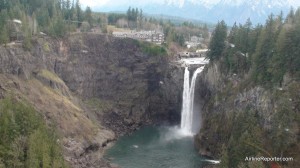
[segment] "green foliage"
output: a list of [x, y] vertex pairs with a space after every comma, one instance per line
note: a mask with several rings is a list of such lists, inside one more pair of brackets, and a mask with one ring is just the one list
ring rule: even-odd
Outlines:
[[[215, 95], [207, 105], [208, 111], [216, 110], [220, 113], [211, 113], [207, 116], [205, 121], [209, 128], [205, 135], [214, 145], [214, 147], [221, 156], [221, 167], [255, 168], [266, 167], [262, 162], [245, 162], [245, 156], [263, 156], [267, 157], [282, 156], [287, 156], [298, 157], [299, 145], [298, 133], [300, 120], [300, 98], [299, 94], [300, 64], [300, 7], [295, 13], [292, 9], [284, 21], [282, 12], [279, 16], [271, 15], [265, 25], [259, 25], [253, 28], [249, 19], [244, 25], [233, 25], [230, 34], [225, 40], [229, 43], [221, 50], [214, 48], [216, 43], [215, 38], [220, 26], [216, 28], [210, 46], [210, 52], [208, 56], [220, 64], [220, 70], [224, 76], [234, 78], [227, 80], [231, 82], [224, 82], [225, 88], [221, 88], [222, 92]], [[256, 108], [262, 106], [257, 103], [250, 103], [253, 98], [237, 104], [248, 105], [239, 109], [229, 104], [238, 99], [230, 100], [232, 96], [248, 88], [262, 86], [267, 89], [270, 99], [268, 105], [273, 107], [266, 109]], [[228, 84], [237, 79], [240, 81], [235, 88]], [[222, 96], [228, 89], [233, 90]], [[282, 164], [294, 165], [289, 163], [277, 163]], [[224, 111], [219, 107], [225, 107]], [[214, 55], [211, 53], [220, 53]], [[227, 105], [219, 105], [225, 103]]]
[[43, 50], [46, 52], [50, 52], [50, 47], [48, 42], [45, 42], [43, 45]]
[[143, 52], [150, 55], [151, 56], [163, 56], [167, 55], [167, 52], [165, 48], [151, 43], [143, 42], [139, 42], [140, 47], [141, 47]]
[[[142, 23], [143, 13], [141, 9], [140, 10], [137, 8], [133, 8], [129, 7], [126, 14], [127, 16], [128, 24], [131, 29], [136, 28], [140, 27], [138, 26]], [[141, 23], [139, 24], [137, 23]]]
[[23, 46], [25, 50], [30, 50], [32, 47], [32, 42], [31, 44], [32, 37], [31, 33], [28, 31], [27, 31], [24, 38], [23, 42]]
[[228, 143], [228, 151], [229, 163], [229, 167], [237, 167], [238, 164], [243, 161], [248, 156], [256, 156], [256, 154], [261, 151], [259, 151], [260, 147], [263, 146], [261, 141], [262, 137], [262, 130], [259, 124], [259, 119], [255, 111], [249, 109], [245, 112], [239, 112], [234, 120], [234, 125], [232, 129], [231, 137]]
[[300, 101], [300, 97], [295, 94], [294, 92], [299, 92], [299, 88], [295, 85], [291, 85], [288, 91], [279, 91], [275, 92], [274, 97], [275, 100], [277, 105], [274, 114], [271, 119], [273, 121], [272, 124], [272, 130], [271, 130], [269, 135], [272, 140], [272, 147], [273, 153], [275, 153], [279, 155], [283, 155], [291, 146], [297, 142], [296, 138], [293, 134], [293, 130], [295, 126], [295, 122], [296, 123], [300, 121], [297, 121], [297, 117], [299, 111], [299, 109], [295, 108], [299, 102]]
[[221, 156], [221, 160], [220, 167], [224, 168], [228, 168], [229, 164], [228, 150], [227, 149], [223, 143], [222, 147]]
[[136, 22], [138, 18], [139, 14], [139, 10], [136, 8], [137, 9], [129, 7], [127, 11], [127, 15], [128, 21], [132, 21]]
[[0, 0], [0, 12], [3, 10], [8, 8], [9, 4], [7, 0]]
[[8, 34], [9, 34], [7, 29], [5, 25], [4, 26], [0, 28], [0, 44], [3, 43], [1, 44], [5, 44], [9, 42], [9, 39]]
[[85, 20], [89, 23], [91, 27], [93, 26], [93, 22], [92, 11], [90, 7], [87, 7], [85, 11]]
[[9, 40], [8, 33], [9, 35], [6, 22], [7, 18], [8, 18], [7, 13], [6, 11], [1, 11], [0, 14], [0, 44], [6, 44]]
[[[250, 74], [249, 80], [254, 84], [258, 84], [270, 88], [275, 86], [282, 85], [283, 77], [288, 74], [294, 80], [299, 80], [300, 78], [300, 31], [300, 8], [295, 13], [292, 9], [284, 21], [282, 12], [279, 16], [270, 15], [265, 25], [259, 25], [253, 28], [250, 19], [243, 25], [239, 25], [234, 24], [228, 37], [226, 39], [225, 30], [225, 24], [219, 23], [213, 33], [213, 36], [210, 43], [210, 50], [207, 57], [213, 61], [218, 59], [221, 64], [221, 72], [232, 75], [233, 73], [241, 75]], [[223, 41], [227, 41], [225, 46]]]
[[103, 111], [105, 112], [110, 110], [113, 109], [113, 102], [107, 100], [103, 100], [95, 98], [93, 98], [86, 101], [86, 102], [90, 107], [95, 108], [98, 110]]
[[108, 20], [108, 24], [115, 25], [116, 25], [116, 24], [119, 19], [124, 19], [128, 17], [124, 14], [109, 13], [107, 18]]
[[243, 25], [236, 26], [238, 25], [234, 24], [228, 37], [227, 40], [229, 44], [228, 45], [223, 52], [224, 59], [221, 61], [223, 61], [222, 68], [223, 69], [230, 74], [244, 74], [248, 72], [251, 66], [251, 56], [255, 51], [258, 37], [260, 33], [260, 29], [259, 25], [256, 29], [252, 29], [251, 24], [252, 26], [250, 19], [248, 19], [246, 23]]
[[56, 37], [61, 37], [65, 36], [65, 34], [67, 30], [66, 26], [62, 18], [58, 17], [59, 18], [55, 18], [51, 23], [49, 31], [49, 34]]
[[[7, 43], [10, 39], [14, 40], [15, 38], [10, 34], [14, 34], [19, 33], [24, 39], [24, 48], [28, 50], [31, 48], [30, 40], [31, 42], [31, 36], [35, 36], [38, 30], [43, 32], [54, 37], [61, 37], [65, 36], [67, 31], [74, 31], [76, 27], [80, 27], [82, 22], [87, 21], [92, 27], [94, 23], [94, 20], [91, 9], [88, 6], [85, 12], [82, 11], [79, 0], [74, 1], [68, 0], [28, 0], [24, 1], [14, 0], [9, 1], [7, 0], [0, 0], [0, 44]], [[22, 20], [22, 30], [16, 30], [13, 21], [15, 19]], [[23, 40], [23, 38], [19, 39]]]
[[212, 61], [218, 60], [222, 55], [223, 52], [225, 48], [225, 42], [227, 35], [227, 26], [224, 21], [222, 21], [218, 23], [215, 30], [214, 31], [212, 35], [212, 38], [210, 43], [209, 46], [210, 49], [207, 55], [208, 58]]
[[277, 26], [273, 17], [273, 15], [272, 14], [269, 18], [265, 27], [261, 33], [260, 38], [257, 45], [256, 51], [253, 57], [253, 61], [254, 71], [252, 75], [254, 80], [258, 83], [260, 84], [264, 84], [270, 82], [272, 78], [271, 74], [268, 70], [268, 65], [269, 60], [271, 60], [274, 55], [275, 49], [275, 44], [276, 36]]
[[42, 119], [32, 107], [16, 101], [16, 100], [8, 98], [0, 101], [0, 133], [1, 137], [0, 142], [0, 168], [2, 164], [5, 167], [61, 167], [66, 167], [64, 161], [61, 151], [60, 146], [56, 143], [57, 138], [54, 132], [47, 128], [45, 124]]

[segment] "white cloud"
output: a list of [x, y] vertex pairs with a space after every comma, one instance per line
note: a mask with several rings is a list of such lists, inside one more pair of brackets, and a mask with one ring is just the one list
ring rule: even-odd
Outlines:
[[175, 5], [181, 7], [183, 7], [185, 0], [165, 0], [166, 4], [171, 5]]
[[296, 7], [300, 7], [300, 1], [298, 0], [288, 0], [289, 3]]
[[[151, 4], [162, 4], [175, 5], [181, 7], [183, 6], [186, 1], [196, 4], [201, 4], [209, 8], [210, 7], [220, 2], [222, 0], [80, 0], [81, 3], [83, 7], [89, 6], [92, 7], [98, 7], [109, 6], [111, 7], [116, 6], [120, 6], [124, 5], [129, 6], [141, 6], [139, 7], [145, 6]], [[236, 5], [250, 0], [226, 0], [222, 2], [229, 3], [231, 3]], [[300, 1], [298, 0], [283, 0], [284, 3], [284, 1], [288, 1], [291, 5], [296, 7], [300, 5]]]
[[[120, 6], [124, 5], [129, 6], [127, 5], [136, 6], [144, 6], [148, 4], [163, 4], [162, 0], [80, 0], [80, 2], [84, 7], [86, 6], [95, 7], [112, 6]], [[177, 0], [172, 0], [175, 1], [179, 1]], [[183, 1], [185, 0], [181, 0]]]
[[88, 6], [93, 7], [106, 5], [110, 0], [80, 0], [80, 3], [84, 6]]

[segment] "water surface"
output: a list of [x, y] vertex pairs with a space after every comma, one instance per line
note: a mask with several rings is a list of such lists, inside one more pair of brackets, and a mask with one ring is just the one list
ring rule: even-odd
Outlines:
[[193, 145], [193, 138], [180, 133], [177, 128], [159, 127], [145, 127], [128, 136], [121, 137], [112, 148], [108, 150], [105, 157], [111, 159], [112, 163], [117, 164], [123, 168], [199, 168], [203, 166], [206, 162], [202, 161], [206, 159], [199, 156]]

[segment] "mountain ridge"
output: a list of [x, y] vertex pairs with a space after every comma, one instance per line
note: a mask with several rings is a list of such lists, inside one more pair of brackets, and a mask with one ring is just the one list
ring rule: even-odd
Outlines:
[[185, 0], [177, 1], [171, 0], [167, 0], [162, 3], [151, 2], [147, 5], [144, 3], [138, 3], [133, 6], [129, 4], [127, 6], [123, 4], [120, 6], [116, 5], [104, 6], [95, 8], [96, 11], [101, 11], [108, 12], [117, 10], [122, 11], [126, 11], [129, 6], [135, 7], [143, 9], [144, 13], [151, 14], [161, 14], [165, 15], [178, 16], [189, 19], [195, 19], [203, 21], [216, 23], [219, 21], [223, 20], [230, 25], [236, 22], [241, 24], [245, 23], [248, 18], [250, 18], [253, 24], [262, 24], [272, 12], [274, 15], [278, 15], [282, 12], [286, 15], [290, 9], [295, 5], [294, 1], [290, 0], [289, 1], [277, 0], [273, 1], [269, 0], [266, 1], [262, 0], [253, 0], [249, 1], [239, 0], [212, 0], [214, 1], [202, 0], [198, 1], [194, 0]]

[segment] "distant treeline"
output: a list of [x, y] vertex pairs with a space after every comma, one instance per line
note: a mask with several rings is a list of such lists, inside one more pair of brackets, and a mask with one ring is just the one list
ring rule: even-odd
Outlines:
[[[69, 31], [76, 29], [76, 27], [80, 27], [85, 21], [88, 26], [92, 26], [93, 22], [92, 11], [88, 6], [84, 12], [81, 8], [79, 0], [74, 1], [68, 0], [26, 0], [28, 1], [20, 0], [0, 0], [0, 43], [6, 43], [10, 41], [15, 35], [16, 31], [20, 33], [24, 40], [28, 42], [25, 46], [30, 47], [29, 41], [32, 35], [42, 32], [55, 37], [61, 37], [65, 35]], [[16, 30], [15, 26], [13, 26], [13, 20], [15, 19], [22, 21], [20, 28], [22, 30]]]
[[[10, 0], [0, 0], [0, 44], [6, 44], [11, 41], [17, 40], [22, 41], [25, 49], [30, 49], [32, 36], [39, 34], [45, 34], [54, 37], [62, 37], [71, 32], [78, 30], [85, 32], [90, 30], [95, 27], [103, 33], [112, 33], [112, 30], [108, 29], [108, 25], [112, 25], [117, 27], [138, 30], [157, 30], [162, 31], [165, 35], [165, 40], [167, 45], [173, 44], [177, 44], [180, 46], [185, 46], [185, 41], [189, 40], [192, 35], [201, 36], [207, 40], [209, 37], [209, 33], [206, 25], [198, 26], [190, 22], [185, 22], [179, 25], [172, 22], [170, 20], [144, 16], [142, 9], [131, 7], [129, 7], [126, 13], [105, 13], [93, 12], [89, 6], [84, 10], [82, 10], [79, 0]], [[14, 22], [14, 20], [19, 20], [23, 23]]]
[[208, 26], [205, 24], [201, 25], [201, 26], [193, 24], [192, 22], [184, 21], [183, 23], [177, 24], [173, 22], [169, 19], [163, 18], [165, 19], [159, 18], [161, 19], [153, 18], [155, 17], [144, 16], [142, 9], [135, 8], [129, 7], [126, 13], [109, 13], [107, 17], [109, 25], [114, 25], [120, 28], [126, 28], [140, 30], [155, 30], [162, 31], [165, 35], [165, 40], [168, 47], [171, 43], [175, 43], [181, 46], [185, 46], [185, 41], [189, 41], [191, 36], [200, 36], [205, 39], [209, 39], [209, 33]]

